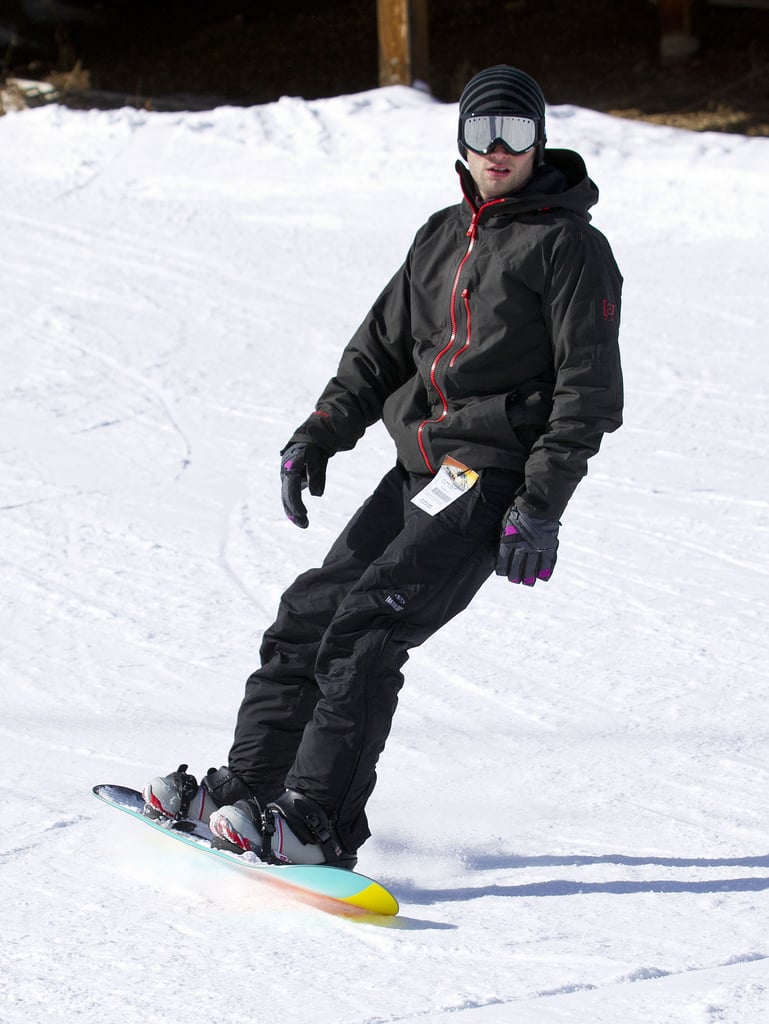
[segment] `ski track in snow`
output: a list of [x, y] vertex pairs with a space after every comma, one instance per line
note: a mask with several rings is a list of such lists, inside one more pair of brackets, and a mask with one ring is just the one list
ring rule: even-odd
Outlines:
[[0, 118], [5, 186], [0, 196], [5, 302], [0, 344], [0, 457], [3, 805], [0, 856], [4, 893], [2, 1024], [35, 1024], [49, 1018], [167, 1024], [192, 1008], [200, 1021], [292, 1020], [340, 1024], [560, 1024], [763, 1024], [769, 1010], [769, 730], [766, 725], [769, 500], [765, 258], [769, 140], [682, 132], [562, 106], [549, 111], [551, 144], [580, 149], [602, 191], [594, 222], [611, 240], [626, 279], [622, 339], [627, 385], [626, 425], [605, 444], [564, 517], [558, 572], [551, 584], [523, 592], [492, 578], [468, 612], [413, 654], [370, 811], [375, 836], [362, 850], [361, 869], [393, 887], [403, 910], [394, 921], [335, 918], [142, 832], [94, 801], [89, 791], [96, 781], [134, 785], [185, 760], [198, 773], [225, 760], [237, 703], [284, 585], [317, 560], [393, 459], [381, 427], [330, 463], [326, 496], [308, 501], [311, 530], [295, 531], [280, 513], [277, 454], [335, 368], [339, 350], [401, 259], [424, 216], [457, 199], [453, 148], [456, 108], [399, 88], [312, 102], [289, 97], [264, 107], [169, 115], [131, 110], [81, 113], [48, 107]]

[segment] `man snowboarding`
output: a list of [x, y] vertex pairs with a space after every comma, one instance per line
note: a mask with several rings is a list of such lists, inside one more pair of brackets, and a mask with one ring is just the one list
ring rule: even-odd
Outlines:
[[598, 194], [578, 153], [545, 148], [545, 100], [539, 85], [522, 70], [501, 64], [474, 75], [460, 97], [458, 135], [462, 203], [435, 213], [417, 233], [406, 258], [342, 353], [338, 369], [308, 419], [294, 432], [281, 454], [282, 501], [288, 518], [301, 529], [309, 525], [301, 490], [322, 496], [329, 457], [353, 448], [368, 426], [382, 419], [396, 445], [397, 461], [335, 542], [322, 565], [301, 575], [282, 595], [276, 621], [263, 635], [260, 666], [247, 681], [227, 766], [209, 771], [200, 784], [184, 767], [147, 783], [143, 792], [149, 814], [207, 819], [217, 843], [234, 850], [253, 850], [267, 860], [352, 866], [369, 832], [365, 807], [376, 780], [375, 768], [388, 736], [409, 652], [464, 609], [492, 572], [527, 586], [549, 579], [556, 562], [560, 517], [604, 434], [621, 425], [622, 387], [618, 342], [621, 278], [607, 240], [588, 223]]

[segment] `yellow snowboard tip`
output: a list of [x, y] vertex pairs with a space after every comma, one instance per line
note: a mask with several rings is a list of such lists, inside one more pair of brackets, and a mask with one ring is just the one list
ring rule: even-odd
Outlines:
[[356, 906], [371, 913], [394, 917], [399, 911], [399, 904], [392, 894], [382, 886], [375, 882], [372, 883], [351, 897], [343, 898], [342, 901]]

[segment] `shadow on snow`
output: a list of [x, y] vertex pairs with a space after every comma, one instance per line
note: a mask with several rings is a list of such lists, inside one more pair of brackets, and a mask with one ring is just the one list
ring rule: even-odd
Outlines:
[[[616, 879], [598, 882], [560, 879], [514, 885], [495, 884], [447, 889], [430, 889], [396, 883], [400, 898], [405, 902], [420, 904], [467, 901], [487, 897], [549, 897], [596, 894], [625, 895], [649, 893], [683, 893], [754, 892], [769, 890], [769, 877], [735, 877], [703, 880], [626, 880]], [[550, 856], [526, 857], [489, 855], [465, 859], [467, 869], [478, 871], [543, 867], [582, 867], [606, 864], [635, 867], [649, 865], [668, 868], [697, 869], [736, 867], [751, 868], [769, 868], [769, 856], [712, 859], [698, 858], [634, 857], [614, 854], [596, 856]]]

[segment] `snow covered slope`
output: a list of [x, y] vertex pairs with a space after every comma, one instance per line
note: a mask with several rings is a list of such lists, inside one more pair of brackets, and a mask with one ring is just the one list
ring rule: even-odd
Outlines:
[[129, 110], [85, 113], [47, 107], [0, 118], [2, 286], [0, 381], [2, 695], [0, 1021], [147, 1024], [192, 1019], [207, 1022], [540, 1024], [763, 1023], [769, 1011], [769, 636], [769, 408], [766, 355], [769, 140], [682, 132], [560, 106], [549, 110], [550, 144], [580, 149], [602, 191], [594, 222], [609, 236], [626, 279], [622, 340], [627, 384], [626, 427], [608, 439], [565, 515], [558, 569], [551, 583], [527, 591], [492, 578], [466, 615], [415, 653], [369, 815], [376, 834], [362, 852], [360, 869], [383, 880], [401, 899], [402, 915], [380, 927], [321, 914], [203, 861], [108, 811], [89, 794], [95, 781], [134, 785], [185, 760], [198, 772], [226, 759], [236, 708], [282, 588], [317, 559], [394, 458], [382, 429], [330, 463], [327, 496], [310, 504], [311, 528], [302, 533], [283, 520], [276, 455], [334, 370], [338, 353], [430, 212], [459, 198], [454, 169], [456, 108], [398, 88], [313, 102], [287, 98], [269, 106], [178, 115]]

